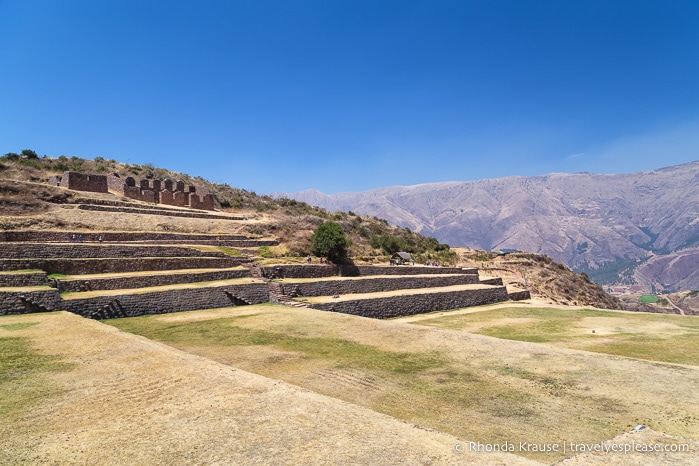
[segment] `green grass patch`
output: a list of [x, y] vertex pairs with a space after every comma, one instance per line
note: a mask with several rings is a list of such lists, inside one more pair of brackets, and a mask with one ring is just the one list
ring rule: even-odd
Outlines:
[[[58, 388], [50, 383], [46, 375], [53, 372], [68, 371], [71, 366], [63, 362], [56, 356], [42, 354], [32, 349], [30, 345], [30, 339], [23, 337], [5, 337], [0, 339], [0, 394], [0, 422], [11, 422], [14, 417], [22, 414], [33, 405], [60, 392]], [[14, 330], [19, 330], [19, 324], [15, 324]]]
[[243, 255], [240, 251], [226, 247], [222, 246], [219, 246], [218, 249], [220, 251], [227, 255], [235, 257]]
[[594, 310], [565, 310], [550, 308], [518, 308], [512, 307], [465, 314], [448, 315], [415, 322], [419, 324], [454, 330], [459, 330], [503, 339], [550, 344], [576, 349], [664, 362], [699, 365], [699, 320], [691, 316], [682, 316], [659, 314], [639, 314]]
[[[279, 374], [289, 370], [303, 379], [303, 367], [329, 367], [335, 370], [346, 370], [356, 374], [367, 374], [378, 380], [388, 381], [402, 393], [400, 401], [392, 400], [390, 395], [377, 401], [373, 408], [391, 415], [401, 415], [402, 410], [425, 410], [427, 418], [432, 415], [430, 406], [455, 405], [478, 409], [506, 398], [513, 413], [525, 413], [528, 398], [493, 380], [488, 376], [465, 366], [442, 352], [436, 351], [407, 352], [386, 350], [341, 338], [304, 336], [303, 327], [291, 327], [283, 332], [246, 328], [244, 321], [255, 322], [270, 316], [257, 314], [188, 322], [168, 322], [153, 316], [106, 320], [106, 324], [187, 350], [195, 348], [219, 348], [223, 351], [231, 347], [265, 347], [296, 355], [290, 361], [284, 358], [272, 358], [263, 366], [239, 366], [268, 377], [280, 378]], [[303, 383], [291, 377], [290, 383]]]
[[0, 329], [1, 328], [5, 330], [22, 330], [33, 326], [39, 324], [35, 322], [23, 322], [21, 323], [10, 324], [4, 325], [0, 325]]
[[28, 274], [39, 273], [43, 272], [42, 270], [38, 269], [22, 269], [24, 270], [4, 271], [0, 272], [0, 274], [5, 275], [19, 275]]
[[67, 277], [67, 275], [59, 273], [54, 273], [47, 275], [47, 278], [52, 279], [59, 279]]
[[655, 295], [643, 295], [639, 298], [640, 303], [649, 304], [653, 304], [658, 302], [659, 298]]
[[436, 352], [419, 353], [383, 351], [371, 346], [336, 338], [322, 338], [301, 337], [269, 331], [250, 329], [235, 325], [238, 318], [230, 318], [182, 323], [171, 323], [157, 322], [149, 316], [105, 321], [109, 324], [128, 332], [135, 333], [149, 338], [168, 343], [189, 346], [270, 346], [283, 351], [291, 351], [301, 354], [303, 358], [333, 361], [340, 367], [351, 367], [400, 373], [415, 373], [441, 366], [444, 362], [443, 356]]
[[276, 256], [275, 254], [269, 246], [260, 246], [258, 249], [258, 255], [263, 258], [275, 258]]

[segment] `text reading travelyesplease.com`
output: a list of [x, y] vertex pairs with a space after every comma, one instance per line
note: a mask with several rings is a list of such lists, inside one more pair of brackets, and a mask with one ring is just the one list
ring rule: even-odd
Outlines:
[[690, 444], [683, 443], [669, 444], [647, 443], [640, 443], [633, 441], [626, 443], [614, 443], [610, 442], [590, 443], [565, 442], [559, 443], [545, 443], [507, 442], [500, 443], [463, 442], [454, 445], [455, 453], [474, 452], [498, 452], [521, 453], [548, 453], [577, 454], [591, 452], [616, 453], [627, 454], [633, 452], [651, 453], [656, 452], [689, 452]]

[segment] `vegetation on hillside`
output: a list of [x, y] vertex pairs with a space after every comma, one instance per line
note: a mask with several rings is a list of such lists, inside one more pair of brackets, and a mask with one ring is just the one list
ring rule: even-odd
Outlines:
[[330, 262], [343, 262], [347, 260], [347, 256], [349, 243], [341, 226], [334, 222], [329, 221], [323, 223], [317, 227], [311, 238], [311, 252], [318, 256], [327, 258]]
[[581, 306], [590, 306], [609, 309], [624, 309], [623, 304], [618, 299], [608, 295], [600, 285], [592, 281], [586, 273], [577, 273], [571, 270], [563, 264], [553, 261], [550, 257], [540, 254], [519, 252], [500, 255], [484, 251], [470, 250], [462, 254], [462, 259], [475, 265], [489, 273], [496, 275], [510, 276], [514, 274], [524, 282], [533, 295], [547, 299], [554, 303], [559, 304]]
[[[40, 156], [30, 149], [25, 149], [18, 153], [8, 153], [0, 158], [0, 178], [12, 180], [46, 183], [51, 175], [58, 175], [68, 170], [86, 173], [114, 174], [124, 178], [131, 176], [136, 178], [181, 180], [185, 183], [208, 188], [214, 196], [216, 207], [225, 212], [241, 212], [248, 216], [263, 216], [270, 221], [252, 223], [241, 230], [243, 234], [260, 237], [264, 236], [277, 238], [282, 244], [278, 247], [265, 248], [264, 255], [268, 257], [303, 257], [311, 253], [311, 237], [314, 230], [324, 222], [332, 221], [339, 225], [348, 239], [348, 256], [357, 262], [388, 262], [388, 256], [398, 251], [410, 252], [417, 261], [435, 260], [445, 264], [455, 264], [457, 258], [448, 245], [439, 243], [436, 239], [419, 234], [408, 229], [390, 225], [385, 220], [373, 217], [358, 215], [352, 212], [333, 212], [291, 199], [283, 198], [279, 199], [223, 184], [210, 182], [202, 178], [155, 167], [151, 164], [128, 164], [100, 157], [89, 159], [62, 155], [54, 159], [46, 155]], [[22, 197], [22, 211], [46, 209], [46, 204], [38, 201], [37, 196], [49, 202], [61, 203], [70, 202], [69, 196], [53, 191], [47, 186], [38, 190], [44, 192], [33, 197], [18, 194], [7, 202], [16, 203]], [[17, 190], [16, 187], [5, 186], [6, 189]]]

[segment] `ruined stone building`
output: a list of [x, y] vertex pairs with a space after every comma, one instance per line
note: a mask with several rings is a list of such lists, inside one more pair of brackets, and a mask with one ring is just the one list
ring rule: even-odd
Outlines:
[[73, 190], [106, 193], [108, 192], [108, 186], [107, 177], [104, 175], [86, 174], [70, 171], [65, 171], [62, 176], [53, 176], [49, 178], [49, 184], [62, 187]]
[[132, 199], [159, 204], [214, 211], [214, 197], [205, 187], [199, 187], [188, 185], [181, 181], [174, 181], [170, 179], [158, 180], [139, 179], [138, 184], [134, 177], [121, 178], [117, 175], [104, 175], [84, 174], [67, 170], [62, 176], [52, 176], [49, 180], [49, 184], [75, 190], [104, 193], [111, 192]]

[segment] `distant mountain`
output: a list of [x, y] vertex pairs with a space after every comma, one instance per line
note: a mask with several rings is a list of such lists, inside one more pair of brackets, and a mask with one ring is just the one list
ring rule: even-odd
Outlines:
[[[661, 265], [645, 268], [642, 283], [673, 291], [678, 280], [685, 286], [699, 287], [699, 275], [687, 280], [670, 270], [675, 252], [699, 245], [699, 160], [686, 164], [638, 173], [605, 175], [588, 173], [568, 174], [557, 173], [533, 177], [510, 177], [469, 182], [447, 182], [408, 186], [394, 186], [363, 192], [338, 193], [330, 195], [314, 190], [292, 193], [276, 193], [275, 197], [288, 197], [332, 210], [349, 211], [384, 218], [393, 223], [434, 237], [453, 246], [465, 246], [482, 249], [515, 249], [546, 254], [578, 271], [585, 271], [600, 283], [629, 283], [637, 281], [634, 275], [636, 267], [657, 256], [667, 256]], [[683, 253], [681, 263], [683, 268], [699, 257], [699, 249]], [[665, 278], [656, 280], [651, 270], [661, 270]]]

